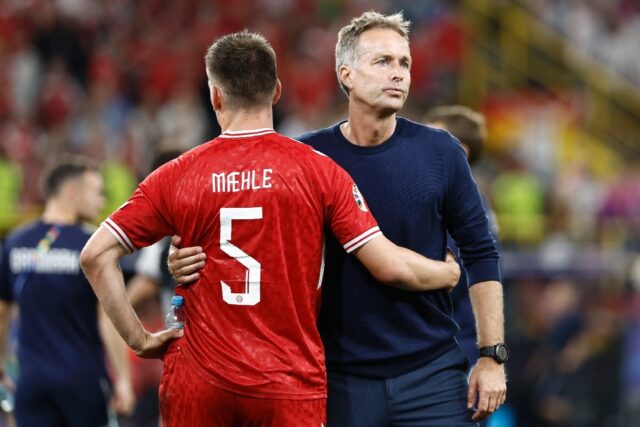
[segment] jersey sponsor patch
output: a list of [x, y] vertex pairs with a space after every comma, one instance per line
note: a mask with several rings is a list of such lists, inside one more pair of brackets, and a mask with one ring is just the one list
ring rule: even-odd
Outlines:
[[354, 184], [352, 189], [352, 193], [356, 203], [358, 205], [359, 209], [363, 211], [364, 212], [368, 212], [368, 209], [365, 203], [364, 199], [359, 190], [356, 184]]

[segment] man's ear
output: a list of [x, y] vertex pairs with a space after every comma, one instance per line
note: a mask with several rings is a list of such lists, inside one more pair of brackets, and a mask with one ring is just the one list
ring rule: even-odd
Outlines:
[[352, 78], [353, 72], [352, 68], [346, 65], [342, 65], [339, 69], [339, 73], [340, 80], [345, 87], [346, 87], [350, 92], [353, 86]]
[[216, 112], [221, 110], [224, 101], [223, 99], [224, 97], [219, 87], [212, 84], [211, 89], [211, 103], [213, 108]]
[[281, 82], [278, 78], [277, 81], [273, 97], [272, 101], [272, 105], [275, 105], [279, 100], [281, 96], [282, 92], [282, 87]]

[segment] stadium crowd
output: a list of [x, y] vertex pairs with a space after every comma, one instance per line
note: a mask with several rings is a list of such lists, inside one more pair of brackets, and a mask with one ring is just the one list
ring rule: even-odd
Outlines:
[[[283, 84], [283, 99], [276, 107], [276, 130], [292, 136], [333, 122], [346, 115], [344, 99], [336, 83], [332, 52], [337, 31], [349, 18], [371, 8], [383, 11], [402, 10], [412, 22], [412, 96], [402, 115], [419, 121], [427, 107], [455, 101], [455, 88], [465, 49], [461, 18], [456, 14], [455, 2], [301, 0], [179, 1], [0, 0], [0, 235], [40, 213], [43, 202], [38, 185], [45, 164], [61, 152], [82, 153], [102, 162], [108, 200], [105, 215], [125, 200], [150, 168], [153, 157], [163, 149], [188, 149], [216, 136], [219, 130], [208, 113], [208, 94], [202, 59], [208, 44], [217, 36], [246, 28], [263, 33], [279, 55], [278, 72]], [[535, 426], [620, 426], [640, 413], [640, 162], [631, 158], [614, 159], [615, 168], [601, 169], [575, 149], [568, 155], [559, 152], [562, 139], [576, 127], [569, 107], [556, 104], [540, 94], [522, 91], [517, 96], [491, 97], [482, 106], [494, 144], [506, 143], [510, 149], [492, 149], [476, 170], [476, 179], [491, 199], [500, 226], [506, 294], [507, 342], [512, 346], [512, 358], [508, 364], [510, 387], [502, 425]], [[635, 1], [590, 2], [530, 0], [529, 4], [542, 20], [599, 60], [640, 85], [640, 59], [627, 53], [636, 49], [640, 35], [640, 11]], [[139, 415], [122, 423], [133, 426], [154, 425], [154, 395], [161, 367], [157, 362], [137, 362], [132, 372], [140, 398]], [[148, 325], [161, 326], [159, 306], [146, 307]], [[143, 421], [145, 411], [152, 419]]]
[[546, 0], [526, 0], [525, 2], [541, 19], [545, 23], [566, 36], [572, 48], [576, 46], [583, 52], [594, 56], [613, 71], [622, 75], [636, 84], [640, 83], [640, 60], [634, 55], [627, 53], [636, 49], [640, 41], [640, 7], [636, 1], [630, 0], [594, 1], [582, 1], [564, 0], [560, 1]]

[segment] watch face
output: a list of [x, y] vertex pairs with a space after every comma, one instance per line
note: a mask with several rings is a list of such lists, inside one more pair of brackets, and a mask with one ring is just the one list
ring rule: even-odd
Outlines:
[[503, 345], [497, 345], [496, 348], [496, 355], [500, 360], [505, 361], [508, 359], [509, 353], [507, 347]]

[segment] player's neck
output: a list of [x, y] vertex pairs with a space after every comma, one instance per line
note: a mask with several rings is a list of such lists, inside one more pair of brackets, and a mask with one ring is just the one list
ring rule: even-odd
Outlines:
[[60, 200], [54, 199], [50, 199], [46, 204], [44, 211], [41, 218], [44, 223], [54, 224], [71, 225], [77, 223], [78, 219], [78, 215], [75, 209], [71, 208], [68, 203], [64, 203]]
[[218, 119], [222, 132], [231, 131], [242, 131], [268, 128], [273, 130], [273, 115], [271, 107], [262, 109], [240, 110], [228, 111], [224, 113], [218, 114]]
[[341, 126], [341, 130], [346, 139], [353, 144], [361, 146], [374, 146], [383, 143], [393, 135], [396, 125], [396, 114], [387, 115], [381, 116], [370, 111], [365, 111], [357, 105], [352, 105], [355, 103], [350, 103], [348, 121]]

